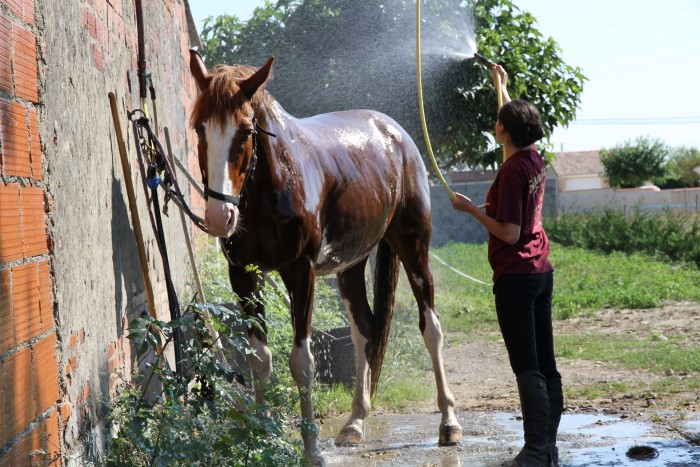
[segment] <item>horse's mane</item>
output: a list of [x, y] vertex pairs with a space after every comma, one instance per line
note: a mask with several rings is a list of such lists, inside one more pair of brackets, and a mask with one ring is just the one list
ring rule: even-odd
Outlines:
[[[208, 87], [195, 100], [191, 115], [191, 125], [194, 126], [213, 117], [223, 127], [232, 116], [232, 112], [240, 110], [247, 99], [243, 93], [237, 92], [240, 90], [239, 81], [246, 79], [256, 72], [257, 68], [246, 65], [216, 65], [207, 76]], [[251, 104], [255, 110], [262, 106], [267, 107], [274, 101], [273, 97], [266, 91], [263, 84], [252, 97]]]

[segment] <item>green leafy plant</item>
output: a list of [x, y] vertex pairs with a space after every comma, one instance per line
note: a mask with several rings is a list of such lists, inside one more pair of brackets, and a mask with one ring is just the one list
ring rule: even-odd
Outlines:
[[605, 168], [605, 173], [611, 186], [618, 187], [640, 187], [646, 180], [662, 185], [668, 176], [667, 157], [670, 149], [659, 140], [646, 137], [640, 137], [633, 142], [627, 141], [610, 149], [601, 149], [601, 161]]
[[[300, 441], [290, 434], [299, 421], [292, 413], [296, 396], [283, 386], [268, 385], [265, 389], [266, 404], [256, 404], [245, 385], [246, 378], [241, 370], [230, 366], [216, 356], [213, 346], [214, 342], [204, 323], [208, 318], [215, 324], [229, 361], [236, 361], [232, 353], [244, 355], [253, 353], [241, 329], [257, 325], [257, 321], [245, 319], [239, 312], [222, 306], [191, 305], [179, 321], [164, 322], [145, 316], [130, 323], [129, 337], [136, 351], [140, 367], [147, 371], [137, 386], [125, 383], [111, 407], [111, 419], [114, 436], [106, 465], [153, 466], [267, 465], [301, 465], [306, 462]], [[180, 330], [186, 337], [180, 341], [185, 357], [185, 375], [178, 375], [163, 354], [162, 349], [173, 344], [174, 333]]]
[[700, 263], [700, 221], [695, 217], [691, 217], [666, 210], [660, 215], [649, 214], [637, 209], [629, 217], [620, 211], [609, 209], [599, 213], [567, 213], [545, 220], [545, 228], [551, 239], [562, 244], [609, 253], [615, 251], [630, 253], [643, 252], [661, 259], [669, 259], [675, 261]]
[[670, 149], [669, 166], [669, 178], [661, 188], [700, 187], [700, 151], [696, 148], [678, 147]]

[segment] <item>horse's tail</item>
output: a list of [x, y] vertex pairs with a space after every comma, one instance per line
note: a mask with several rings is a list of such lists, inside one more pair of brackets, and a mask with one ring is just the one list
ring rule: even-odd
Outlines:
[[381, 239], [377, 248], [374, 276], [374, 296], [372, 338], [372, 349], [368, 359], [371, 372], [370, 396], [374, 394], [376, 389], [388, 340], [393, 312], [394, 300], [399, 274], [399, 258], [386, 241]]

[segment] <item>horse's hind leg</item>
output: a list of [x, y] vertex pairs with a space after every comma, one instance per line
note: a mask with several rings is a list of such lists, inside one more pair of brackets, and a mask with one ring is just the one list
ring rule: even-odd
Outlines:
[[454, 414], [454, 398], [448, 387], [442, 356], [443, 338], [441, 327], [434, 304], [434, 285], [429, 260], [429, 247], [428, 242], [421, 239], [408, 236], [402, 236], [400, 245], [395, 246], [406, 272], [419, 308], [419, 326], [426, 346], [430, 354], [434, 371], [438, 395], [438, 405], [442, 415], [439, 433], [439, 445], [454, 445], [462, 438], [462, 429]]
[[370, 398], [371, 375], [367, 355], [371, 332], [370, 324], [371, 310], [367, 297], [364, 273], [367, 259], [338, 274], [338, 284], [340, 293], [348, 310], [351, 328], [351, 336], [355, 351], [355, 388], [350, 417], [335, 439], [336, 445], [351, 445], [359, 443], [363, 440], [363, 423], [369, 412], [371, 403]]

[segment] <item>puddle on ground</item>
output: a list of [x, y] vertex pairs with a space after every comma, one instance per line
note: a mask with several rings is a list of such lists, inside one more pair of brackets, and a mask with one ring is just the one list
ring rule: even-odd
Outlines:
[[[497, 466], [515, 456], [522, 446], [522, 421], [515, 419], [515, 414], [499, 412], [491, 413], [462, 411], [457, 413], [465, 435], [458, 445], [450, 447], [439, 447], [437, 434], [441, 414], [385, 414], [371, 415], [365, 423], [365, 443], [356, 447], [336, 447], [332, 441], [346, 420], [342, 418], [326, 420], [320, 426], [321, 447], [327, 465], [378, 466], [434, 466], [438, 467], [475, 466]], [[597, 466], [633, 466], [637, 467], [668, 466], [673, 467], [700, 465], [700, 448], [688, 442], [681, 434], [672, 432], [659, 433], [653, 425], [603, 414], [565, 414], [561, 421], [558, 441], [561, 465], [570, 467]], [[632, 446], [647, 446], [658, 450], [658, 457], [650, 460], [632, 460], [625, 454]], [[691, 414], [694, 418], [679, 421], [680, 432], [699, 433], [700, 423], [697, 414]]]

